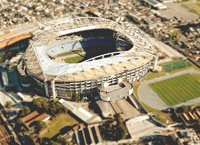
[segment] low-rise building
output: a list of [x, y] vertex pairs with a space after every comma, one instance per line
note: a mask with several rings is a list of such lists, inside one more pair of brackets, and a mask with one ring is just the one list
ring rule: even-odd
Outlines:
[[133, 88], [132, 84], [131, 84], [127, 82], [120, 82], [119, 80], [119, 83], [115, 85], [111, 85], [109, 86], [107, 82], [103, 82], [101, 87], [98, 87], [98, 91], [100, 96], [102, 100], [106, 101], [110, 101], [115, 102], [116, 100], [125, 99], [130, 95], [133, 93]]
[[179, 145], [199, 145], [200, 143], [200, 139], [198, 135], [195, 131], [196, 130], [190, 129], [184, 129], [186, 130], [181, 130], [173, 133], [172, 135], [172, 139]]

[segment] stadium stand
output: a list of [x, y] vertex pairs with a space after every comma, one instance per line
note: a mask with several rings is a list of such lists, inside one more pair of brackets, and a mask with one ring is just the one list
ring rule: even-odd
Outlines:
[[[27, 73], [22, 73], [23, 77], [29, 76], [31, 81], [35, 81], [38, 85], [38, 88], [45, 92], [46, 96], [51, 96], [55, 97], [60, 96], [64, 97], [67, 96], [71, 96], [73, 92], [80, 93], [86, 93], [91, 90], [96, 89], [102, 82], [106, 81], [110, 84], [115, 84], [119, 78], [132, 83], [138, 81], [148, 73], [152, 64], [154, 70], [157, 64], [157, 51], [143, 32], [135, 25], [128, 23], [119, 24], [110, 20], [99, 18], [86, 17], [84, 18], [79, 18], [69, 19], [60, 23], [51, 26], [34, 37], [26, 51], [24, 59], [21, 63], [24, 63], [24, 70]], [[55, 62], [53, 58], [60, 54], [81, 48], [87, 48], [94, 47], [102, 45], [106, 47], [107, 52], [90, 57], [85, 60], [78, 63], [61, 63]], [[120, 48], [115, 51], [109, 52], [110, 46]], [[20, 69], [19, 72], [24, 71]], [[21, 67], [17, 68], [21, 69]]]

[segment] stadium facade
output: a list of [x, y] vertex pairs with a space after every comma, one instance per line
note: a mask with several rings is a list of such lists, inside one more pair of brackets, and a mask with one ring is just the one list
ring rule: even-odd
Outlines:
[[[147, 74], [151, 66], [155, 69], [157, 62], [157, 52], [156, 50], [147, 37], [138, 27], [133, 24], [127, 23], [117, 23], [113, 21], [101, 18], [86, 17], [82, 18], [67, 19], [67, 20], [49, 27], [34, 37], [26, 51], [23, 59], [18, 66], [18, 71], [23, 77], [24, 82], [36, 82], [38, 86], [43, 89], [46, 95], [55, 97], [60, 96], [64, 97], [69, 96], [74, 92], [79, 93], [87, 93], [101, 85], [104, 82], [108, 82], [108, 84], [116, 84], [119, 79], [132, 83], [139, 81], [143, 77]], [[99, 50], [108, 50], [103, 53], [96, 56], [90, 57], [79, 63], [60, 63], [53, 60], [60, 54], [76, 50], [88, 50], [95, 50], [95, 48], [102, 48]], [[111, 47], [116, 49], [112, 49], [110, 52]]]

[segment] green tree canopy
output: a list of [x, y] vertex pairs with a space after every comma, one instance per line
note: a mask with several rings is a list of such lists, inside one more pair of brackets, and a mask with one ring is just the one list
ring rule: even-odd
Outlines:
[[36, 122], [35, 128], [38, 132], [42, 130], [47, 127], [46, 123], [43, 121], [40, 120]]
[[39, 97], [41, 98], [33, 99], [33, 105], [37, 108], [46, 108], [48, 103], [48, 99], [43, 97]]
[[6, 101], [6, 107], [11, 108], [12, 104], [12, 102], [10, 101]]
[[21, 106], [20, 116], [24, 117], [25, 116], [30, 113], [30, 108], [26, 106]]
[[68, 142], [66, 138], [62, 137], [62, 135], [59, 135], [57, 138], [58, 143], [62, 144], [63, 145], [71, 145], [71, 142]]
[[18, 124], [22, 124], [23, 123], [22, 118], [18, 118], [16, 122]]
[[0, 56], [0, 63], [4, 61], [5, 60], [5, 56]]

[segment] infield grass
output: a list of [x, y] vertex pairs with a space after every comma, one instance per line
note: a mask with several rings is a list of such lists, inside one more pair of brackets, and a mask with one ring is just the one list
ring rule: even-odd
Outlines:
[[150, 84], [149, 85], [152, 89], [168, 106], [172, 106], [180, 103], [200, 97], [200, 75], [198, 74], [185, 74], [183, 75], [165, 80]]

